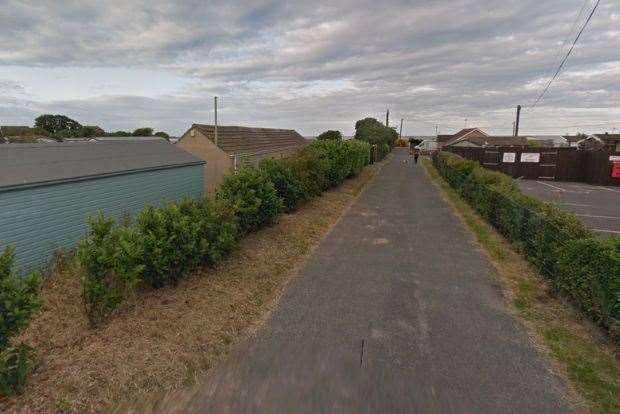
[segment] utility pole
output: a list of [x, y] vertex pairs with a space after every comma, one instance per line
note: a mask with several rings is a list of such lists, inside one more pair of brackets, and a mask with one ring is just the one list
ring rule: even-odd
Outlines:
[[389, 127], [389, 109], [387, 109], [386, 116], [386, 127]]
[[217, 147], [218, 143], [218, 128], [217, 109], [217, 101], [218, 99], [216, 95], [214, 98], [214, 143]]
[[521, 105], [518, 105], [517, 108], [515, 126], [514, 131], [514, 135], [515, 137], [518, 136], [519, 132], [519, 125], [520, 119]]
[[440, 134], [437, 133], [439, 132], [438, 129], [438, 125], [435, 125], [435, 128], [436, 136]]
[[400, 128], [399, 139], [402, 139], [402, 132], [403, 122], [403, 118], [401, 118], [400, 123]]

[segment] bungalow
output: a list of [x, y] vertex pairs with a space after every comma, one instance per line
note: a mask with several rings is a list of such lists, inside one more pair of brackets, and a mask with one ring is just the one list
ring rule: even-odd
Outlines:
[[584, 134], [579, 134], [577, 135], [564, 135], [563, 137], [566, 141], [569, 147], [575, 147], [575, 148], [579, 147], [579, 142], [586, 138], [588, 136]]
[[206, 192], [212, 193], [221, 182], [225, 174], [237, 168], [240, 163], [255, 165], [263, 158], [269, 157], [276, 158], [284, 158], [301, 146], [309, 142], [294, 130], [232, 126], [217, 126], [217, 136], [214, 125], [194, 124], [180, 138], [176, 145], [185, 150], [206, 161], [204, 168], [204, 180]]
[[597, 134], [589, 135], [578, 142], [579, 149], [592, 150], [602, 150], [612, 152], [620, 152], [620, 134], [613, 134], [606, 133], [602, 134]]
[[526, 137], [528, 142], [531, 146], [554, 147], [565, 147], [569, 145], [567, 140], [565, 137], [558, 135], [530, 135]]
[[[451, 135], [438, 135], [437, 140], [440, 147], [450, 146], [470, 138], [484, 138], [488, 136], [485, 132], [478, 128], [467, 128], [461, 130], [455, 134]], [[466, 146], [465, 144], [460, 146]]]

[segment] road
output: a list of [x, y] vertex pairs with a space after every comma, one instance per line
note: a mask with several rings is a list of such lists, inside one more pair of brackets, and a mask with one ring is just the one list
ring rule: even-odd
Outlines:
[[405, 164], [406, 152], [397, 152], [322, 242], [287, 288], [277, 308], [256, 334], [241, 344], [204, 380], [186, 408], [186, 412], [308, 412], [531, 413], [569, 412], [564, 381], [550, 371], [549, 365], [537, 351], [522, 326], [508, 310], [492, 266], [476, 245], [472, 235], [461, 223], [419, 165]]

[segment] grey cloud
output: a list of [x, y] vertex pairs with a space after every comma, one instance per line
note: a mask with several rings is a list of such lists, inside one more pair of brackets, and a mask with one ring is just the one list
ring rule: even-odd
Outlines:
[[[354, 120], [366, 115], [380, 116], [386, 106], [411, 118], [416, 132], [430, 133], [435, 122], [458, 128], [466, 119], [509, 130], [515, 105], [532, 103], [559, 61], [558, 48], [567, 35], [582, 0], [516, 1], [492, 0], [390, 1], [288, 2], [262, 1], [253, 2], [149, 1], [66, 2], [63, 8], [54, 2], [7, 0], [0, 14], [0, 64], [35, 66], [152, 66], [180, 73], [194, 80], [194, 86], [173, 96], [154, 98], [117, 96], [83, 100], [27, 104], [41, 109], [56, 108], [120, 129], [147, 123], [179, 133], [190, 123], [210, 117], [209, 107], [212, 94], [222, 95], [223, 115], [233, 123], [294, 127], [309, 135], [335, 125], [350, 133]], [[581, 122], [618, 121], [620, 58], [614, 51], [620, 50], [620, 3], [603, 2], [562, 74], [538, 110], [530, 112], [525, 127], [540, 128], [560, 127]]]

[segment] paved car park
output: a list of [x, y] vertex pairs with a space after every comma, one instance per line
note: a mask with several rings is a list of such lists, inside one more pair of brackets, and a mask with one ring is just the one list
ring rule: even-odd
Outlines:
[[576, 214], [587, 227], [603, 236], [609, 237], [613, 235], [620, 235], [620, 187], [600, 186], [581, 183], [546, 181], [540, 180], [517, 180], [524, 194], [558, 205], [558, 207]]

